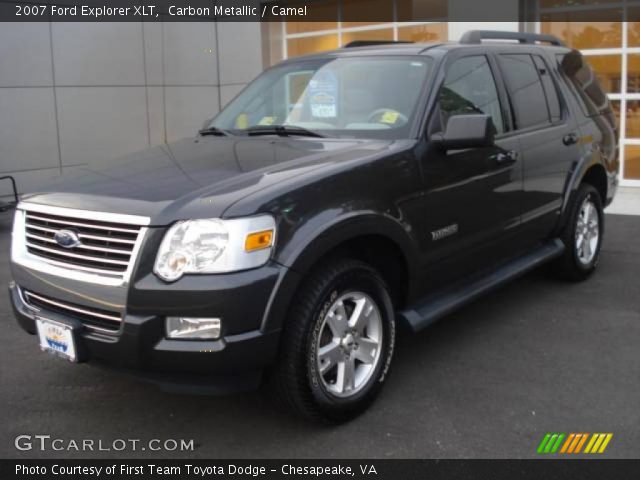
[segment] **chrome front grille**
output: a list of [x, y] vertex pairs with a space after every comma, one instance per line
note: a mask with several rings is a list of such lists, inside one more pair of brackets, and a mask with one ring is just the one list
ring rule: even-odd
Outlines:
[[[74, 318], [80, 321], [89, 329], [104, 333], [115, 334], [119, 331], [122, 319], [119, 313], [111, 311], [86, 307], [71, 303], [65, 302], [26, 290], [21, 290], [23, 300], [28, 307], [46, 316], [47, 311], [56, 313]], [[45, 313], [41, 313], [43, 309]]]
[[[134, 262], [138, 247], [146, 230], [147, 218], [141, 217], [40, 206], [24, 206], [24, 251], [29, 257], [45, 262], [54, 266], [116, 281], [126, 281]], [[62, 231], [72, 234], [77, 240], [73, 246], [63, 246], [55, 236]]]

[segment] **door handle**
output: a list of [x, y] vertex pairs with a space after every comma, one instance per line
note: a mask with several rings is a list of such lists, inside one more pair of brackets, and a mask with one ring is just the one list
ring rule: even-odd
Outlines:
[[563, 143], [565, 146], [569, 146], [578, 143], [578, 135], [573, 132], [568, 134], [563, 137]]
[[505, 153], [500, 153], [495, 156], [495, 161], [500, 164], [505, 163], [512, 163], [518, 160], [518, 152], [514, 150], [510, 151]]

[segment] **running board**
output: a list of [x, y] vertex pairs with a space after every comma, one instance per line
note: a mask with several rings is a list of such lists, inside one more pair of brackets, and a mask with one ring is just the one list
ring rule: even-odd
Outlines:
[[490, 272], [486, 275], [476, 278], [469, 283], [444, 290], [427, 296], [417, 302], [414, 308], [399, 312], [399, 317], [405, 319], [414, 333], [428, 326], [437, 320], [489, 292], [520, 276], [550, 260], [559, 256], [564, 252], [565, 247], [560, 239], [556, 239], [539, 247], [535, 250], [508, 263]]

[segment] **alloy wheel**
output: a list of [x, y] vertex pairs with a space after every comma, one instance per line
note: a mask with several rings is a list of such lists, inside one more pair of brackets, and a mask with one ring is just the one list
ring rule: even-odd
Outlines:
[[322, 384], [330, 394], [343, 398], [353, 396], [363, 389], [375, 371], [381, 357], [383, 326], [380, 310], [374, 300], [367, 294], [360, 292], [349, 292], [341, 296], [333, 302], [323, 319], [319, 332], [316, 351], [317, 367]]
[[578, 213], [577, 222], [575, 233], [575, 246], [578, 260], [584, 265], [588, 265], [594, 258], [597, 253], [598, 245], [600, 237], [600, 221], [598, 209], [589, 196], [583, 202]]

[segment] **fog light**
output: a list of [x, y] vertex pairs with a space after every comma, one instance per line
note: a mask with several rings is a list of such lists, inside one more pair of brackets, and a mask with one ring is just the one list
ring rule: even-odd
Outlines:
[[221, 329], [221, 320], [218, 318], [202, 318], [180, 317], [166, 317], [166, 330], [168, 338], [179, 339], [215, 339], [219, 338]]

